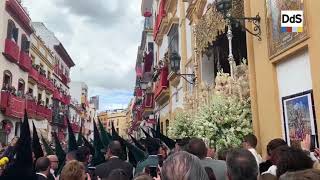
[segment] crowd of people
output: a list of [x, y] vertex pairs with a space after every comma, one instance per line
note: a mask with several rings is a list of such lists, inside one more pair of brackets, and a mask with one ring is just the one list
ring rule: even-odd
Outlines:
[[[153, 136], [149, 135], [145, 138], [137, 140], [132, 137], [131, 145], [123, 143], [123, 139], [112, 139], [105, 148], [100, 149], [100, 153], [104, 154], [105, 161], [96, 165], [93, 160], [98, 151], [93, 152], [87, 144], [80, 145], [74, 150], [67, 152], [62, 160], [58, 157], [59, 153], [47, 155], [45, 154], [41, 157], [33, 157], [33, 170], [36, 174], [36, 179], [43, 180], [89, 180], [93, 179], [110, 180], [190, 180], [289, 180], [320, 180], [320, 149], [315, 148], [310, 150], [310, 137], [307, 135], [299, 147], [291, 147], [281, 138], [274, 139], [269, 142], [265, 150], [268, 155], [264, 158], [255, 150], [258, 143], [257, 137], [252, 134], [246, 135], [243, 139], [242, 147], [222, 149], [216, 152], [207, 146], [204, 140], [197, 138], [185, 138], [176, 140], [172, 147], [172, 141], [163, 140], [163, 138], [157, 138]], [[15, 140], [1, 153], [0, 162], [2, 157], [7, 157], [10, 159], [14, 159], [16, 148], [17, 139], [13, 139]], [[134, 163], [130, 157], [130, 153], [133, 153], [136, 161]], [[137, 156], [142, 151], [144, 156], [142, 159]], [[2, 169], [4, 174], [10, 162]]]

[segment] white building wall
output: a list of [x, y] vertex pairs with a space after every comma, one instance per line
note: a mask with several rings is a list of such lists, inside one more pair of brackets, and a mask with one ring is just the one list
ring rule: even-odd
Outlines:
[[[304, 51], [299, 53], [285, 61], [281, 63], [277, 64], [276, 68], [277, 74], [278, 86], [279, 90], [280, 104], [282, 104], [282, 98], [291, 95], [306, 91], [312, 89], [312, 81], [310, 68], [309, 55], [307, 50]], [[281, 113], [283, 133], [283, 137], [285, 137], [284, 131], [283, 114], [283, 110], [281, 105]]]

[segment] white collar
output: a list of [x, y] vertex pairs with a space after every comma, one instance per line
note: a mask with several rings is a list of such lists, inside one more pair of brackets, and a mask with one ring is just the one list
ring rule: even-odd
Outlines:
[[47, 178], [48, 177], [44, 174], [39, 172], [35, 173], [38, 175], [44, 176], [43, 177]]

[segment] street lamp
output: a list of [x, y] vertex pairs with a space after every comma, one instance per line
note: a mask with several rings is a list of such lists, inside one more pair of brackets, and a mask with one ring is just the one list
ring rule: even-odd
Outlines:
[[[176, 75], [180, 76], [188, 82], [188, 83], [193, 84], [194, 84], [196, 79], [195, 74], [196, 73], [188, 74], [181, 74], [180, 71], [180, 66], [181, 58], [179, 54], [175, 51], [171, 53], [170, 54], [170, 58], [169, 56], [170, 62], [170, 67], [171, 71], [175, 73]], [[192, 77], [192, 81], [189, 81], [186, 77], [186, 76], [190, 76]]]
[[255, 17], [232, 17], [230, 11], [232, 8], [232, 4], [233, 0], [216, 0], [216, 9], [223, 14], [226, 19], [229, 20], [229, 24], [230, 23], [234, 21], [238, 22], [241, 21], [245, 21], [252, 22], [254, 25], [253, 32], [246, 28], [245, 26], [243, 27], [246, 31], [254, 36], [258, 37], [258, 40], [261, 41], [261, 31], [260, 22], [261, 18], [258, 13]]

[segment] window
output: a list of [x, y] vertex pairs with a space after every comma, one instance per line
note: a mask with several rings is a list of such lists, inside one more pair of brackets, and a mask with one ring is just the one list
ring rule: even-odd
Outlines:
[[179, 52], [179, 39], [178, 24], [173, 24], [168, 34], [168, 46], [169, 52]]
[[119, 133], [119, 128], [116, 128], [117, 133]]
[[30, 40], [29, 42], [25, 34], [23, 34], [21, 38], [21, 50], [24, 52], [29, 53], [30, 44]]
[[42, 98], [42, 93], [38, 93], [38, 104], [41, 104]]
[[21, 95], [22, 96], [24, 94], [25, 90], [25, 83], [23, 79], [19, 79], [18, 84], [18, 96]]
[[148, 53], [153, 52], [154, 48], [153, 42], [148, 42], [148, 52], [150, 52]]
[[28, 91], [29, 94], [33, 94], [33, 89], [31, 88], [29, 88]]
[[12, 20], [8, 20], [7, 35], [7, 39], [14, 40], [16, 42], [18, 42], [18, 36], [19, 30], [20, 29], [16, 28], [15, 24]]
[[49, 98], [46, 98], [46, 104], [45, 102], [47, 108], [48, 106], [49, 108]]
[[11, 87], [12, 83], [12, 75], [10, 71], [6, 70], [4, 71], [3, 82], [3, 86], [2, 88], [6, 90], [10, 89], [8, 88]]
[[117, 119], [117, 126], [119, 126], [119, 119]]

